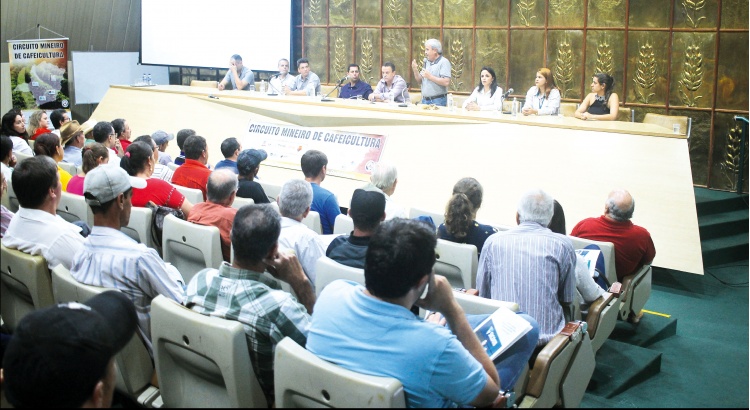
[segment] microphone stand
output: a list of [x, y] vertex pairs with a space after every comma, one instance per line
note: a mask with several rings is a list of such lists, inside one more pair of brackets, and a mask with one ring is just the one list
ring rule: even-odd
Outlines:
[[337, 83], [336, 87], [323, 97], [320, 101], [323, 102], [330, 102], [335, 100], [333, 99], [329, 99], [328, 96], [332, 94], [335, 91], [340, 88], [344, 80], [346, 80], [346, 78], [344, 78]]
[[271, 81], [274, 78], [278, 78], [279, 75], [277, 74], [270, 78], [268, 83], [270, 88], [273, 89], [273, 93], [270, 93], [266, 95], [269, 96], [276, 96], [281, 93], [280, 90], [276, 89], [275, 85], [274, 87]]

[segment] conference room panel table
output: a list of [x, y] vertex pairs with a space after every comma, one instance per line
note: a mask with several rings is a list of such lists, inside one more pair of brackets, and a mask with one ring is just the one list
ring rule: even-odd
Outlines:
[[[568, 230], [584, 218], [601, 216], [609, 191], [618, 188], [628, 189], [637, 202], [633, 222], [648, 228], [658, 251], [653, 265], [703, 275], [700, 241], [687, 142], [684, 135], [673, 134], [672, 130], [652, 124], [624, 122], [584, 121], [572, 117], [552, 116], [527, 116], [410, 104], [405, 107], [398, 104], [336, 99], [321, 101], [320, 97], [272, 95], [257, 92], [168, 85], [149, 87], [112, 86], [91, 116], [98, 120], [127, 119], [134, 135], [150, 134], [159, 128], [174, 133], [183, 128], [191, 128], [207, 139], [211, 166], [222, 159], [220, 143], [229, 136], [243, 140], [243, 148], [257, 148], [248, 133], [248, 124], [269, 124], [325, 131], [383, 135], [386, 141], [380, 159], [394, 164], [398, 170], [398, 184], [392, 199], [404, 207], [414, 207], [442, 214], [456, 181], [464, 177], [476, 177], [484, 187], [484, 200], [476, 219], [482, 223], [515, 226], [516, 204], [522, 193], [528, 189], [543, 188], [564, 206]], [[353, 191], [366, 183], [368, 178], [337, 171], [335, 164], [329, 164], [328, 174], [322, 185], [336, 194], [341, 205], [347, 207]], [[261, 164], [260, 179], [279, 184], [291, 178], [304, 178], [298, 166], [280, 166], [269, 159]], [[173, 140], [166, 151], [174, 157], [180, 152]]]

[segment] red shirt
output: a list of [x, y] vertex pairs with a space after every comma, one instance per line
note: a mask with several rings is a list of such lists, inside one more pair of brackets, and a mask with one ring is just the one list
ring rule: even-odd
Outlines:
[[191, 210], [188, 216], [188, 222], [206, 226], [215, 226], [219, 228], [221, 239], [221, 247], [224, 261], [230, 262], [231, 242], [231, 231], [234, 218], [237, 212], [237, 209], [210, 202], [202, 202], [195, 205]]
[[649, 233], [645, 228], [635, 225], [630, 221], [620, 222], [612, 220], [604, 216], [597, 218], [587, 218], [577, 224], [571, 232], [572, 236], [593, 240], [613, 243], [615, 250], [615, 267], [618, 280], [622, 282], [622, 278], [634, 273], [642, 266], [651, 262], [655, 256], [655, 246]]
[[132, 142], [132, 141], [127, 140], [123, 139], [119, 139], [119, 141], [122, 147], [123, 151], [126, 151], [128, 147]]
[[37, 138], [39, 136], [46, 133], [51, 133], [52, 131], [46, 128], [42, 127], [43, 128], [38, 128], [33, 135], [29, 137], [30, 140], [34, 140], [34, 142]]
[[185, 198], [176, 188], [169, 183], [163, 180], [155, 178], [150, 178], [146, 180], [147, 184], [146, 188], [141, 189], [133, 188], [133, 193], [131, 201], [133, 206], [140, 207], [146, 207], [146, 204], [150, 201], [159, 206], [165, 206], [177, 209], [181, 208]]
[[204, 202], [206, 199], [207, 181], [212, 171], [203, 164], [196, 160], [186, 159], [184, 164], [176, 169], [172, 177], [172, 183], [189, 188], [198, 189], [202, 191]]

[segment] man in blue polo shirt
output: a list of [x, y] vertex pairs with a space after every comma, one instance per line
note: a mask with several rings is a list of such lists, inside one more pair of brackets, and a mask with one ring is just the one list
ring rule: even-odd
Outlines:
[[372, 91], [372, 87], [366, 82], [360, 80], [360, 67], [356, 64], [350, 64], [348, 70], [348, 77], [350, 78], [350, 82], [342, 86], [338, 97], [346, 99], [355, 98], [361, 95], [363, 99], [367, 99]]
[[301, 167], [306, 181], [312, 185], [313, 193], [313, 201], [311, 206], [311, 210], [319, 213], [321, 221], [322, 229], [322, 234], [333, 234], [333, 226], [336, 218], [341, 212], [337, 199], [333, 193], [319, 186], [326, 177], [328, 158], [323, 152], [315, 150], [309, 150], [301, 157]]

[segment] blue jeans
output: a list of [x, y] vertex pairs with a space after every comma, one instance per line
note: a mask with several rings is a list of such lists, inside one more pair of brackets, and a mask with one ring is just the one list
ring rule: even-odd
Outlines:
[[443, 107], [447, 106], [447, 95], [442, 97], [428, 100], [423, 97], [421, 103], [424, 104], [433, 104], [437, 106], [443, 106]]
[[[500, 388], [503, 390], [508, 390], [514, 387], [518, 379], [528, 362], [537, 344], [539, 337], [539, 326], [536, 320], [532, 317], [522, 312], [516, 313], [532, 325], [532, 329], [512, 345], [509, 349], [504, 352], [493, 361], [499, 374], [501, 383]], [[490, 315], [466, 315], [469, 324], [473, 330], [475, 328]]]

